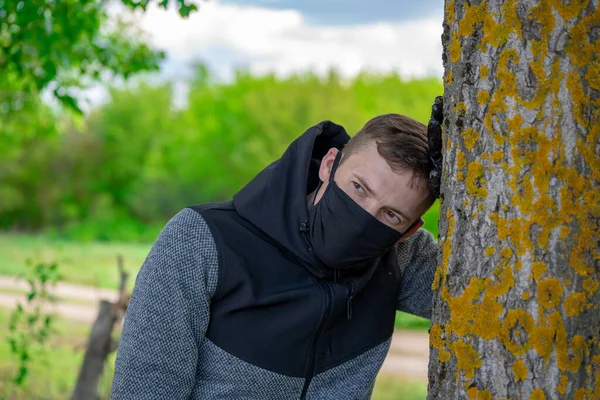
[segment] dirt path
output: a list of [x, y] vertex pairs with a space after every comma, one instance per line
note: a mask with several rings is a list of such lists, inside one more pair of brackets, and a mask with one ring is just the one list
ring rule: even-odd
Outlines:
[[[408, 331], [395, 331], [390, 351], [381, 369], [382, 373], [426, 382], [429, 350], [428, 334], [424, 332]], [[60, 283], [51, 293], [58, 298], [57, 302], [48, 305], [49, 310], [74, 321], [90, 324], [96, 319], [98, 309], [97, 305], [99, 300], [103, 299], [115, 301], [118, 295], [116, 290], [103, 289], [72, 284]], [[27, 282], [10, 277], [0, 276], [0, 307], [9, 308], [14, 308], [18, 302], [23, 302], [24, 295], [15, 291], [24, 292], [29, 289]]]

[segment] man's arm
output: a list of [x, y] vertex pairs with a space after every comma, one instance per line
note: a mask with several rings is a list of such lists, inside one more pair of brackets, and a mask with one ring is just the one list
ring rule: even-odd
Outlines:
[[438, 245], [435, 241], [432, 234], [424, 229], [420, 229], [411, 238], [397, 245], [398, 262], [401, 270], [403, 272], [399, 296], [396, 309], [429, 319], [431, 318], [432, 308], [432, 298], [433, 294], [431, 288], [437, 264]]
[[111, 398], [118, 400], [159, 398], [170, 399], [188, 399], [194, 386], [200, 339], [204, 337], [208, 325], [210, 299], [216, 289], [218, 273], [217, 251], [208, 227], [200, 215], [191, 209], [184, 209], [169, 221], [157, 239], [138, 274], [126, 315], [117, 355]]

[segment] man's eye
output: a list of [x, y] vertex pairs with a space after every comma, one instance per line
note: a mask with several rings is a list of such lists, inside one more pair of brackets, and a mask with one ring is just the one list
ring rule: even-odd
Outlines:
[[353, 185], [356, 190], [362, 195], [364, 195], [366, 193], [364, 188], [358, 183], [356, 182], [352, 182]]
[[393, 212], [389, 211], [386, 212], [386, 216], [392, 223], [397, 224], [399, 224], [401, 221], [399, 217]]

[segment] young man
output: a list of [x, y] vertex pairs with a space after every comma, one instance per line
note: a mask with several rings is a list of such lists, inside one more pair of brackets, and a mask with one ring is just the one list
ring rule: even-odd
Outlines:
[[[436, 263], [437, 246], [431, 234], [419, 228], [439, 189], [428, 177], [439, 176], [440, 159], [431, 159], [426, 126], [404, 116], [390, 113], [370, 120], [351, 140], [341, 126], [327, 121], [314, 126], [293, 142], [281, 158], [266, 168], [228, 202], [186, 208], [172, 218], [159, 236], [138, 275], [127, 313], [116, 362], [111, 399], [368, 399], [390, 344], [396, 309], [429, 318], [431, 313], [431, 285]], [[430, 123], [430, 141], [439, 156], [441, 107], [436, 100], [438, 118]]]

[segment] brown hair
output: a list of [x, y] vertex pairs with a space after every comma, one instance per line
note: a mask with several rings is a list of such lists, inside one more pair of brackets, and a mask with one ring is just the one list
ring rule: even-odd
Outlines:
[[363, 128], [352, 137], [343, 150], [345, 157], [349, 156], [362, 150], [374, 142], [376, 143], [378, 152], [387, 162], [394, 172], [413, 171], [417, 179], [428, 178], [430, 170], [428, 147], [427, 126], [409, 117], [397, 114], [385, 114], [376, 117], [367, 122]]

